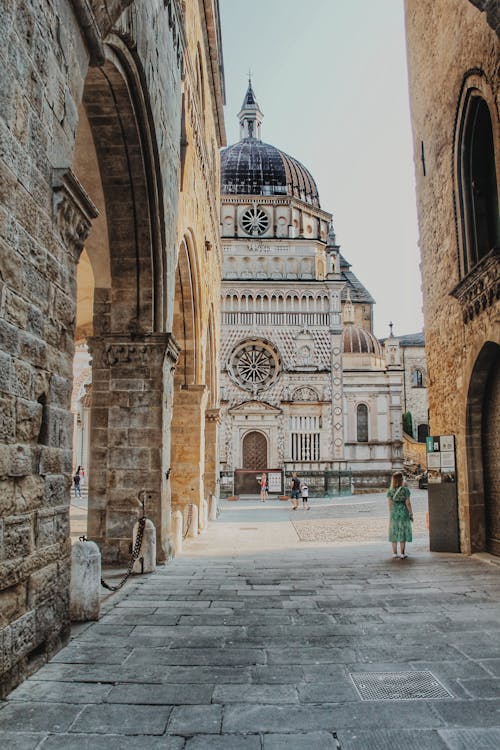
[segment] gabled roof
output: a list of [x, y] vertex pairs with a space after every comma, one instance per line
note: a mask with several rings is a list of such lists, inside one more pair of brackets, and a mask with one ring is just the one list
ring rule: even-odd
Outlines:
[[353, 302], [374, 304], [375, 300], [364, 286], [350, 269], [351, 265], [340, 253], [340, 265], [341, 275], [346, 282], [346, 286], [342, 292], [342, 300], [347, 299], [347, 292], [349, 288], [351, 301]]

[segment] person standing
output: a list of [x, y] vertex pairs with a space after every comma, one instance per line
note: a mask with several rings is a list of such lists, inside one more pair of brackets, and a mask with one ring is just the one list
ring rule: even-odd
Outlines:
[[301, 495], [301, 484], [300, 480], [295, 472], [293, 472], [290, 486], [291, 488], [291, 496], [292, 510], [296, 511], [298, 507], [299, 503], [299, 499]]
[[260, 492], [261, 502], [265, 502], [268, 497], [268, 485], [267, 474], [263, 473], [260, 480]]
[[73, 475], [74, 493], [75, 498], [77, 497], [81, 497], [81, 485], [80, 487], [81, 480], [80, 471], [81, 467], [79, 465], [74, 476]]
[[[395, 472], [392, 477], [390, 487], [387, 494], [389, 509], [389, 540], [392, 544], [393, 558], [407, 559], [406, 547], [406, 543], [412, 541], [412, 529], [413, 513], [410, 498], [410, 491], [404, 484], [404, 480], [402, 472]], [[400, 555], [397, 554], [397, 549], [398, 541], [400, 546]]]
[[310, 510], [308, 503], [308, 496], [309, 492], [307, 484], [303, 483], [301, 485], [302, 504], [302, 508], [306, 510]]

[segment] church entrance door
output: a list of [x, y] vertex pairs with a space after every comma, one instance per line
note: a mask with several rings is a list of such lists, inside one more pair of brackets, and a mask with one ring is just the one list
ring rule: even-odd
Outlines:
[[257, 431], [253, 431], [246, 434], [243, 439], [242, 450], [242, 468], [260, 471], [266, 469], [268, 460], [267, 449], [267, 437], [262, 433]]

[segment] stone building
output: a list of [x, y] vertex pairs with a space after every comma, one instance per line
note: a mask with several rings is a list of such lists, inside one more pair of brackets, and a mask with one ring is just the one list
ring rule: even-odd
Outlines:
[[406, 0], [406, 18], [409, 76], [422, 267], [430, 421], [431, 434], [456, 436], [458, 479], [458, 510], [461, 550], [467, 553], [484, 550], [500, 555], [500, 385], [499, 262], [500, 94], [498, 70], [500, 60], [498, 35], [500, 8], [497, 1], [433, 0]]
[[90, 351], [92, 373], [85, 400], [90, 426], [88, 469], [90, 500], [88, 531], [107, 561], [127, 560], [132, 527], [138, 512], [138, 492], [146, 490], [146, 512], [156, 525], [159, 562], [171, 555], [170, 516], [172, 506], [201, 501], [216, 484], [217, 366], [221, 262], [218, 207], [219, 151], [225, 140], [222, 111], [224, 86], [217, 1], [141, 3], [131, 1], [61, 0], [46, 2], [3, 3], [1, 16], [0, 207], [0, 635], [2, 687], [6, 689], [31, 671], [67, 638], [69, 566], [68, 502], [71, 481], [73, 417], [70, 410], [74, 351]]
[[257, 475], [266, 468], [271, 474], [271, 491], [280, 492], [289, 486], [286, 478], [295, 470], [308, 482], [312, 494], [334, 494], [342, 485], [341, 471], [351, 470], [357, 488], [386, 486], [391, 472], [402, 466], [401, 405], [402, 378], [398, 369], [387, 366], [383, 349], [372, 332], [374, 301], [340, 252], [331, 223], [331, 215], [321, 207], [315, 179], [299, 161], [261, 140], [262, 113], [250, 82], [239, 115], [241, 140], [222, 152], [221, 226], [223, 257], [221, 371], [221, 431], [220, 452], [222, 488], [229, 493], [255, 493]]

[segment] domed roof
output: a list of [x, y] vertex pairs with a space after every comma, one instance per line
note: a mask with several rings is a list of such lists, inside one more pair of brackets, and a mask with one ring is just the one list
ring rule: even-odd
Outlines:
[[298, 161], [275, 147], [260, 140], [260, 128], [263, 117], [250, 82], [239, 115], [241, 140], [225, 149], [221, 152], [221, 191], [223, 195], [241, 194], [246, 195], [286, 195], [295, 197], [319, 208], [320, 206], [317, 186], [310, 172]]
[[382, 357], [383, 353], [382, 346], [374, 335], [369, 331], [359, 326], [352, 324], [345, 324], [343, 332], [343, 352], [346, 354], [362, 354], [367, 353]]
[[300, 162], [273, 146], [253, 138], [245, 139], [223, 150], [221, 156], [221, 194], [268, 195], [289, 195], [302, 200], [316, 207], [320, 207], [318, 191], [315, 181], [309, 172]]

